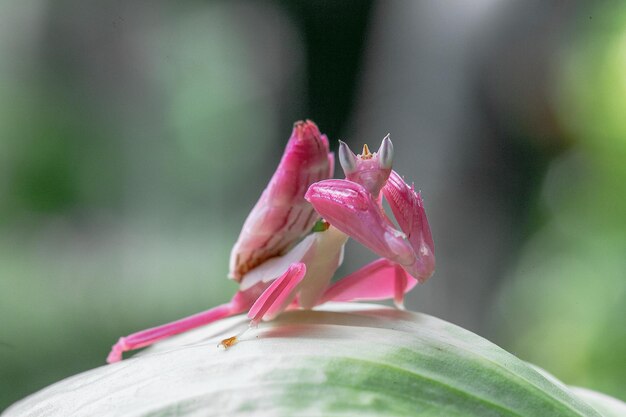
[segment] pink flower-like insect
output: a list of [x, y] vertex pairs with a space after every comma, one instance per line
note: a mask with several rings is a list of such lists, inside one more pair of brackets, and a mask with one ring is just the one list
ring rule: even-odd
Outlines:
[[[329, 151], [328, 140], [312, 121], [296, 122], [284, 154], [275, 173], [245, 222], [239, 237], [231, 252], [229, 276], [239, 282], [239, 290], [228, 303], [174, 322], [135, 333], [121, 338], [113, 347], [107, 359], [109, 363], [121, 360], [123, 352], [147, 346], [159, 340], [226, 317], [248, 311], [251, 328], [263, 320], [271, 320], [285, 310], [299, 308], [309, 309], [329, 301], [347, 301], [393, 299], [398, 307], [402, 307], [404, 294], [433, 274], [435, 261], [433, 242], [421, 197], [392, 169], [393, 147], [389, 137], [384, 138], [378, 151], [372, 154], [365, 144], [362, 155], [356, 155], [340, 140], [339, 158], [346, 180], [329, 179], [334, 171], [334, 156]], [[330, 281], [342, 261], [344, 245], [350, 236], [382, 257], [334, 283]], [[396, 229], [381, 206], [383, 194], [401, 230]], [[223, 340], [220, 345], [227, 348], [237, 341], [239, 335]]]

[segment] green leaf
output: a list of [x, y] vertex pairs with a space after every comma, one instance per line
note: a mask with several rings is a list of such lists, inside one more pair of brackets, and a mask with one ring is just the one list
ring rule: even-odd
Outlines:
[[575, 395], [590, 405], [604, 417], [622, 417], [626, 416], [626, 404], [621, 401], [607, 395], [584, 388], [571, 386], [567, 387], [554, 376], [538, 366], [531, 364], [527, 364], [530, 366], [542, 375], [548, 380], [561, 388], [570, 390]]
[[622, 417], [626, 416], [626, 405], [625, 403], [607, 395], [583, 388], [577, 387], [570, 387], [570, 390], [579, 397], [591, 405], [605, 417]]
[[220, 339], [236, 334], [248, 325], [245, 317], [234, 317], [164, 341], [131, 359], [80, 374], [55, 384], [15, 404], [2, 416], [161, 416], [387, 416], [601, 416], [595, 410], [566, 387], [543, 376], [541, 372], [479, 336], [446, 322], [426, 315], [365, 304], [336, 304], [319, 311], [292, 311], [245, 334], [240, 342], [228, 350], [218, 349]]

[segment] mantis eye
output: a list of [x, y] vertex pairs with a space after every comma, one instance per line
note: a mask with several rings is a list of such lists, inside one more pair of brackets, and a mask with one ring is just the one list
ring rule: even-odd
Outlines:
[[356, 171], [357, 165], [356, 155], [354, 154], [346, 143], [340, 140], [339, 143], [340, 144], [339, 151], [339, 157], [340, 163], [344, 172], [346, 176]]
[[390, 139], [390, 135], [388, 133], [383, 140], [381, 144], [377, 153], [378, 157], [379, 166], [384, 169], [392, 169], [393, 158], [394, 154], [393, 145]]

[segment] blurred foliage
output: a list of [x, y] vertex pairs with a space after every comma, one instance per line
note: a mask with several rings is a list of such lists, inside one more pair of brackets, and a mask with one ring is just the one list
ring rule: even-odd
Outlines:
[[512, 278], [505, 286], [499, 306], [504, 336], [514, 352], [524, 358], [550, 368], [552, 372], [572, 384], [591, 387], [626, 399], [626, 386], [624, 378], [626, 351], [626, 334], [623, 323], [626, 309], [626, 144], [626, 7], [611, 7], [598, 7], [578, 19], [593, 19], [586, 31], [577, 34], [575, 41], [565, 50], [555, 77], [559, 82], [555, 87], [554, 96], [559, 119], [572, 143], [571, 149], [551, 164], [544, 183], [540, 204], [547, 214], [547, 220], [528, 242]]

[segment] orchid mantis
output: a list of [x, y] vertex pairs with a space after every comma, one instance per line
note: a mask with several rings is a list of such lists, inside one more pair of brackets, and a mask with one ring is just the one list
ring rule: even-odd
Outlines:
[[[330, 179], [334, 170], [334, 155], [330, 153], [328, 140], [312, 121], [296, 122], [278, 168], [245, 222], [239, 237], [231, 252], [229, 276], [239, 283], [239, 289], [228, 303], [171, 323], [141, 331], [119, 339], [106, 359], [110, 363], [121, 360], [123, 352], [144, 347], [168, 337], [232, 315], [248, 312], [251, 328], [263, 320], [271, 320], [287, 309], [309, 309], [329, 301], [347, 301], [393, 299], [398, 307], [402, 307], [405, 293], [431, 276], [434, 270], [434, 245], [420, 194], [415, 192], [392, 168], [393, 146], [388, 136], [384, 138], [377, 152], [371, 153], [366, 144], [361, 155], [355, 155], [344, 142], [340, 141], [339, 160], [346, 176], [344, 180]], [[334, 283], [330, 281], [342, 262], [344, 246], [350, 236], [377, 254], [380, 258]], [[396, 228], [383, 209], [382, 202], [383, 195], [387, 201], [400, 229]], [[237, 342], [239, 335], [221, 341], [221, 346], [228, 347]]]

